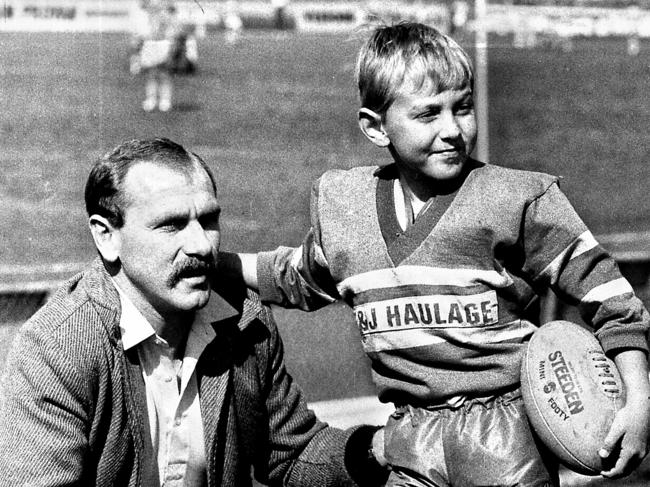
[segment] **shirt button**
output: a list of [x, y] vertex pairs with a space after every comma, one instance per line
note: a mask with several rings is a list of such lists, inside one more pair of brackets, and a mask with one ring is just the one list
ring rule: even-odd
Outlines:
[[173, 380], [172, 376], [165, 376], [164, 379], [165, 382], [171, 382]]
[[175, 426], [180, 426], [182, 421], [180, 420], [182, 419], [178, 418], [174, 421]]

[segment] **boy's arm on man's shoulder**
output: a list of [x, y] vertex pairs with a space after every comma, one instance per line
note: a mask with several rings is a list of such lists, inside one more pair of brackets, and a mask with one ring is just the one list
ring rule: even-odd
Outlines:
[[259, 286], [257, 277], [258, 253], [237, 253], [241, 263], [242, 275], [245, 283], [249, 287], [259, 292]]
[[229, 254], [220, 252], [217, 277], [224, 276], [223, 269], [237, 274], [239, 279], [244, 281], [248, 287], [258, 291], [263, 302], [290, 308], [297, 308], [307, 311], [313, 311], [332, 303], [340, 298], [335, 281], [331, 273], [320, 238], [320, 225], [318, 207], [320, 178], [313, 184], [310, 203], [311, 227], [300, 246], [296, 248], [281, 246], [270, 252]]
[[216, 271], [216, 278], [222, 282], [234, 281], [241, 282], [242, 278], [246, 286], [256, 291], [258, 290], [257, 273], [257, 253], [237, 253], [220, 251], [218, 255]]
[[247, 286], [259, 292], [262, 301], [290, 308], [297, 308], [307, 311], [313, 311], [332, 303], [340, 298], [323, 253], [314, 238], [313, 231], [310, 231], [300, 247], [295, 248], [282, 246], [272, 251], [252, 253], [219, 252], [216, 274], [217, 279], [226, 281], [233, 280], [244, 281]]
[[286, 247], [279, 247], [275, 250], [270, 252], [260, 252], [257, 256], [257, 281], [262, 300], [268, 303], [272, 303], [287, 307], [297, 308], [307, 311], [313, 311], [332, 303], [340, 298], [338, 291], [322, 249], [316, 239], [314, 230], [312, 228], [303, 241], [301, 246], [296, 248]]

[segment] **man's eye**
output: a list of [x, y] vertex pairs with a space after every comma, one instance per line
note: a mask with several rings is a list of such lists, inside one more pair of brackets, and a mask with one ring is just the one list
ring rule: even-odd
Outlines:
[[417, 116], [418, 119], [424, 121], [429, 121], [434, 119], [438, 116], [438, 112], [423, 112]]
[[170, 220], [161, 223], [157, 228], [163, 231], [172, 232], [178, 231], [185, 227], [185, 220]]
[[219, 228], [221, 210], [209, 213], [208, 213], [199, 218], [199, 221], [203, 228], [211, 230], [218, 230]]

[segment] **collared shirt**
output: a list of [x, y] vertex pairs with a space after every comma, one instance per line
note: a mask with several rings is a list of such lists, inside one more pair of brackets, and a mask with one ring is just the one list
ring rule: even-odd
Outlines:
[[124, 350], [136, 347], [145, 384], [152, 448], [145, 450], [145, 468], [143, 485], [177, 486], [198, 487], [207, 485], [205, 447], [196, 373], [195, 368], [201, 353], [216, 335], [211, 323], [234, 316], [237, 312], [220, 296], [213, 292], [207, 306], [196, 313], [193, 323], [189, 324], [190, 328], [182, 361], [173, 359], [173, 351], [167, 342], [156, 334], [154, 328], [115, 283], [120, 297], [121, 307], [120, 328]]

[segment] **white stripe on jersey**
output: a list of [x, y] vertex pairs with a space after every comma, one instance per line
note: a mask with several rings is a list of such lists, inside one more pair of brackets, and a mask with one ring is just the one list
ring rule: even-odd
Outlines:
[[500, 271], [460, 268], [445, 268], [414, 265], [410, 266], [400, 266], [393, 268], [380, 269], [352, 276], [340, 282], [336, 287], [342, 296], [350, 293], [354, 295], [363, 292], [375, 289], [383, 289], [407, 285], [423, 285], [468, 287], [481, 284], [485, 284], [491, 287], [498, 288], [507, 287], [513, 283], [512, 279], [505, 270]]
[[553, 260], [540, 274], [540, 277], [545, 277], [552, 282], [554, 282], [559, 274], [561, 269], [566, 261], [574, 259], [586, 252], [596, 247], [598, 243], [590, 231], [585, 231], [557, 256]]
[[378, 333], [362, 336], [362, 343], [365, 353], [378, 352], [443, 344], [449, 342], [458, 354], [458, 344], [478, 345], [499, 343], [509, 341], [522, 342], [535, 331], [536, 326], [523, 320], [510, 323], [503, 326], [497, 326], [485, 328], [459, 328], [445, 329], [443, 334], [440, 330], [418, 329], [407, 329], [396, 332], [388, 332]]
[[633, 293], [633, 289], [629, 282], [624, 278], [620, 278], [598, 286], [589, 291], [582, 299], [581, 302], [586, 303], [601, 303], [608, 299], [625, 294]]

